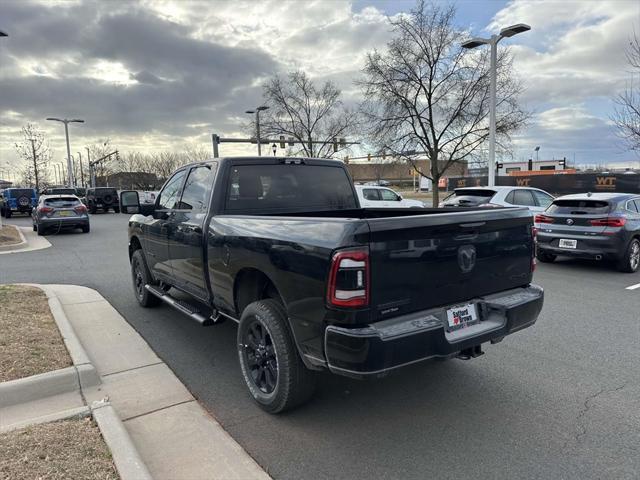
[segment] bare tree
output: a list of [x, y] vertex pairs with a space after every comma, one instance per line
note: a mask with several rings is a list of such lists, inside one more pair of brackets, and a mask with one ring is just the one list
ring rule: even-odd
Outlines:
[[46, 184], [48, 181], [47, 166], [51, 159], [51, 151], [45, 137], [43, 132], [34, 124], [28, 123], [21, 128], [22, 141], [15, 143], [15, 147], [19, 156], [23, 159], [28, 162], [23, 174], [24, 183], [33, 186], [39, 191], [44, 179]]
[[[292, 154], [301, 154], [308, 157], [319, 157], [330, 158], [335, 154], [333, 145], [334, 139], [345, 137], [352, 132], [356, 119], [355, 114], [346, 109], [341, 100], [341, 92], [333, 82], [328, 81], [319, 87], [303, 71], [293, 71], [284, 78], [277, 75], [267, 81], [264, 85], [263, 97], [266, 105], [270, 108], [262, 113], [260, 122], [261, 128], [261, 137], [290, 137], [299, 142], [292, 150]], [[250, 126], [252, 132], [255, 132], [255, 123]]]
[[[434, 186], [453, 164], [463, 162], [478, 149], [489, 136], [489, 56], [487, 50], [471, 51], [460, 48], [466, 34], [454, 25], [455, 7], [420, 0], [411, 12], [391, 20], [393, 36], [385, 52], [372, 51], [367, 56], [362, 79], [358, 81], [365, 98], [361, 109], [366, 122], [371, 142], [410, 163], [420, 175], [432, 180]], [[497, 103], [497, 134], [502, 141], [508, 139], [510, 133], [523, 125], [529, 115], [518, 106], [518, 97], [522, 87], [511, 75], [511, 57], [507, 50], [500, 50], [498, 58]], [[423, 171], [414, 159], [425, 154], [430, 161], [429, 171]], [[438, 189], [434, 187], [433, 202], [436, 206], [439, 200]]]
[[[627, 87], [624, 92], [615, 97], [616, 107], [612, 119], [618, 129], [619, 136], [623, 139], [630, 150], [640, 151], [640, 40], [635, 32], [626, 51], [628, 62], [631, 68], [631, 79]], [[633, 78], [637, 75], [637, 79]]]

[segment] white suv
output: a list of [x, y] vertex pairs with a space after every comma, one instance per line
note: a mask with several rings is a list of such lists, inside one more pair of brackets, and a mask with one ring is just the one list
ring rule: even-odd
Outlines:
[[423, 202], [417, 200], [405, 199], [398, 193], [390, 189], [385, 187], [365, 185], [355, 185], [361, 207], [364, 208], [424, 208], [425, 206]]

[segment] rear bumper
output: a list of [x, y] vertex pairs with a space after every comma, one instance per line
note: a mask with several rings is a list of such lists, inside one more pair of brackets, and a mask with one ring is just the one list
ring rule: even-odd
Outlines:
[[52, 227], [71, 228], [78, 228], [84, 226], [88, 226], [90, 221], [87, 215], [82, 217], [75, 217], [43, 218], [37, 220], [37, 223], [44, 226], [46, 228]]
[[544, 296], [543, 289], [535, 284], [472, 300], [477, 304], [480, 320], [478, 324], [453, 332], [446, 331], [446, 310], [453, 305], [416, 313], [376, 323], [363, 328], [327, 327], [325, 334], [325, 352], [328, 369], [334, 373], [351, 376], [376, 375], [397, 368], [431, 358], [445, 358], [454, 356], [462, 351], [490, 341], [498, 342], [504, 337], [534, 324], [542, 308]]
[[[612, 235], [607, 235], [581, 236], [543, 233], [539, 231], [537, 236], [538, 242], [537, 247], [539, 251], [550, 254], [568, 256], [577, 258], [594, 259], [619, 259], [625, 250], [625, 241], [622, 232]], [[577, 240], [577, 249], [559, 248], [559, 242], [560, 238]]]

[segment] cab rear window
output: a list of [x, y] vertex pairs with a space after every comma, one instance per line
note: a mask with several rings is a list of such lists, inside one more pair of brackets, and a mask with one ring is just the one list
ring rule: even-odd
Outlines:
[[547, 212], [557, 214], [570, 214], [574, 215], [583, 214], [607, 214], [612, 206], [606, 201], [582, 199], [573, 199], [571, 200], [556, 200], [548, 207]]

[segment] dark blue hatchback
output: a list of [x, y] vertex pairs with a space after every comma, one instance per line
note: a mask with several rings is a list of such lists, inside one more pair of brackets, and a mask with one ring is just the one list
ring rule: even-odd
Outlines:
[[15, 213], [22, 213], [27, 215], [31, 215], [33, 209], [37, 207], [38, 201], [38, 195], [36, 189], [30, 188], [9, 188], [2, 191], [0, 195], [0, 213], [4, 218], [9, 218]]

